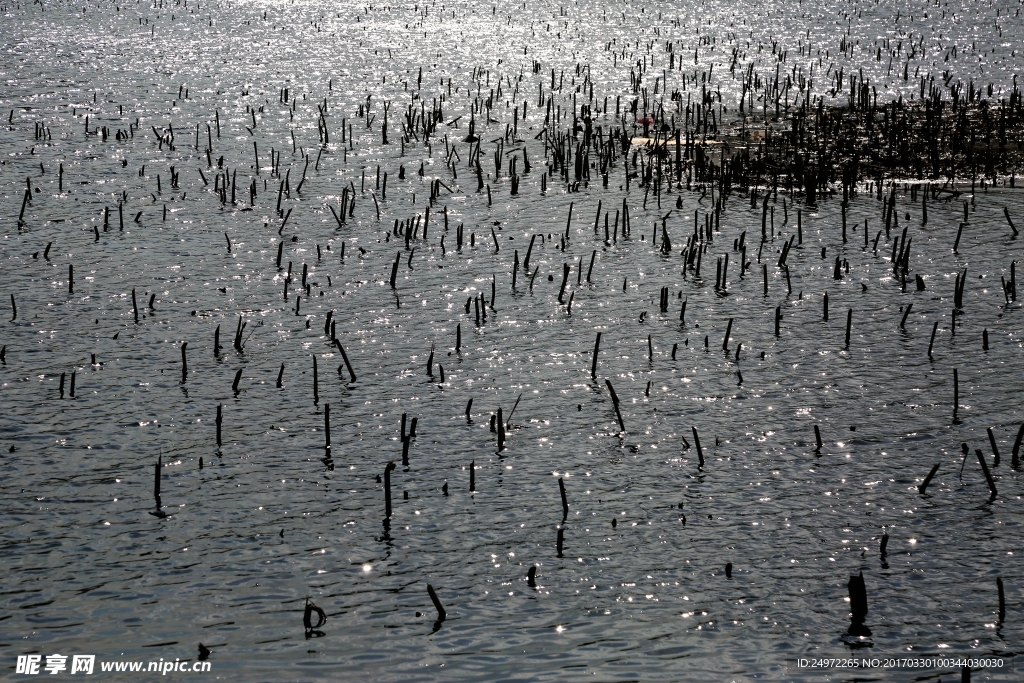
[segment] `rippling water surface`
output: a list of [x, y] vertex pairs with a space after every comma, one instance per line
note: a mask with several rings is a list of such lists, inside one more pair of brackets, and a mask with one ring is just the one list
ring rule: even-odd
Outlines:
[[[954, 680], [960, 670], [817, 671], [795, 667], [798, 657], [1015, 656], [1024, 637], [1021, 475], [1009, 466], [1024, 394], [1021, 311], [1000, 286], [1022, 254], [1002, 210], [1024, 223], [1020, 190], [958, 183], [927, 206], [897, 185], [898, 224], [886, 235], [881, 201], [864, 185], [850, 203], [844, 244], [839, 196], [809, 206], [782, 191], [771, 196], [766, 242], [758, 255], [762, 211], [743, 194], [729, 196], [698, 276], [684, 271], [680, 251], [718, 198], [696, 189], [646, 197], [617, 160], [606, 189], [597, 177], [574, 193], [550, 175], [542, 193], [544, 96], [566, 111], [588, 97], [576, 64], [588, 64], [603, 131], [617, 128], [614, 102], [631, 100], [630, 70], [654, 58], [644, 85], [700, 94], [700, 74], [711, 67], [730, 122], [741, 88], [728, 66], [774, 74], [773, 44], [790, 52], [780, 68], [827, 83], [833, 71], [863, 69], [885, 100], [916, 93], [915, 71], [1009, 90], [1021, 70], [1019, 9], [1013, 3], [585, 3], [563, 5], [466, 3], [401, 6], [264, 2], [3, 4], [0, 287], [4, 305], [0, 378], [1, 651], [10, 677], [18, 654], [93, 653], [101, 660], [194, 659], [199, 641], [211, 648], [212, 675], [229, 680], [905, 680]], [[494, 178], [495, 141], [514, 123], [532, 166], [513, 196], [507, 171]], [[429, 141], [400, 142], [403, 117], [442, 98], [443, 122]], [[849, 637], [848, 579], [863, 571], [871, 637]], [[479, 192], [465, 137], [477, 88], [495, 107], [474, 116], [488, 192]], [[402, 463], [401, 414], [417, 421], [407, 460], [391, 474], [394, 514], [386, 524], [381, 476], [388, 461]], [[905, 227], [912, 243], [907, 291], [892, 274], [892, 246]], [[603, 212], [620, 210], [626, 199], [632, 231], [605, 241]], [[308, 639], [301, 620], [307, 597], [326, 612], [327, 621]], [[394, 222], [426, 216], [430, 219], [408, 246], [393, 234]], [[213, 192], [223, 167], [236, 174], [237, 205]], [[779, 261], [782, 245], [796, 235], [799, 210], [803, 237], [788, 256], [791, 293]], [[911, 78], [875, 51], [901, 42]], [[325, 323], [329, 311], [357, 379], [352, 382]], [[952, 320], [954, 281], [966, 267], [963, 313]], [[669, 70], [666, 40], [685, 46], [686, 67]], [[509, 425], [503, 450], [488, 425], [500, 407]], [[974, 680], [1020, 680], [1009, 667], [975, 672]], [[992, 501], [975, 449], [990, 463], [999, 495]], [[729, 254], [727, 287], [715, 290], [715, 260]], [[741, 274], [734, 242], [745, 231], [750, 269]], [[355, 191], [351, 217], [341, 226], [331, 212]], [[448, 610], [438, 629], [428, 582]], [[512, 274], [534, 237], [529, 274]], [[621, 432], [605, 379], [615, 387], [626, 432]], [[161, 509], [154, 505], [153, 475], [161, 458]], [[480, 321], [467, 301], [482, 294], [489, 307]], [[998, 617], [997, 576], [1005, 584], [1006, 619]], [[940, 470], [923, 496], [916, 489], [935, 462]], [[246, 326], [241, 351], [232, 346], [240, 315]], [[325, 413], [329, 404], [332, 449], [325, 458]], [[564, 481], [569, 513], [563, 524], [558, 479]], [[595, 379], [590, 372], [596, 334], [602, 335]], [[692, 428], [698, 429], [706, 465], [700, 469]], [[991, 426], [1002, 460], [996, 465], [986, 430]], [[324, 100], [328, 145], [317, 135]], [[27, 176], [33, 195], [19, 223]], [[381, 144], [385, 101], [391, 140]], [[663, 218], [673, 251], [661, 248]], [[849, 264], [834, 280], [835, 257]], [[445, 183], [431, 206], [433, 180]]]

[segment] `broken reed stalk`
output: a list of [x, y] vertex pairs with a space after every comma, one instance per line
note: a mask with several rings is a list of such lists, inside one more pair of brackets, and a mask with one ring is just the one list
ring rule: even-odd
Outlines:
[[475, 491], [475, 460], [471, 461], [470, 470], [470, 480], [469, 489], [471, 493]]
[[511, 423], [512, 417], [516, 409], [519, 404], [522, 397], [522, 393], [520, 393], [514, 405], [512, 410], [511, 410], [507, 419], [505, 422], [506, 430]]
[[563, 480], [560, 476], [558, 481], [559, 485], [563, 516], [562, 521], [565, 522], [569, 511], [567, 500], [566, 492]]
[[928, 356], [930, 360], [932, 357], [932, 350], [938, 326], [938, 321], [934, 321], [933, 327], [929, 344], [928, 351]]
[[[598, 359], [598, 355], [601, 338], [601, 334], [599, 331], [596, 336], [595, 344], [593, 353], [591, 373], [592, 379], [596, 379], [596, 371]], [[13, 300], [13, 294], [12, 296], [12, 302]]]
[[139, 322], [138, 305], [137, 307], [136, 291], [134, 287], [132, 290], [132, 300], [134, 312], [134, 320], [136, 324]]
[[848, 310], [846, 329], [845, 338], [845, 348], [848, 349], [850, 344], [850, 339], [852, 320], [852, 308]]
[[937, 472], [940, 466], [940, 463], [935, 463], [929, 473], [925, 478], [923, 482], [918, 486], [919, 493], [923, 495], [925, 492], [928, 486]]

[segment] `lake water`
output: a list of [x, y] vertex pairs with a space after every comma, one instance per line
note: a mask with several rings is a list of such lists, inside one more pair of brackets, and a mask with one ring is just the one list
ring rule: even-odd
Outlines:
[[[210, 675], [225, 680], [691, 680], [714, 681], [960, 680], [959, 664], [864, 670], [800, 667], [798, 659], [1001, 658], [1005, 666], [974, 670], [972, 681], [1020, 681], [1024, 638], [1021, 474], [1009, 464], [1024, 412], [1022, 309], [1002, 289], [1023, 251], [1003, 212], [1024, 226], [1024, 197], [1004, 177], [983, 187], [963, 177], [926, 202], [901, 181], [895, 187], [897, 221], [886, 235], [883, 202], [864, 181], [850, 200], [843, 243], [841, 193], [810, 206], [781, 188], [771, 193], [762, 247], [762, 197], [729, 194], [710, 242], [702, 231], [718, 191], [676, 186], [647, 194], [617, 157], [605, 188], [597, 169], [577, 188], [545, 170], [546, 103], [550, 136], [571, 128], [573, 106], [591, 102], [603, 137], [622, 126], [640, 69], [649, 98], [682, 119], [687, 100], [714, 91], [717, 122], [735, 133], [744, 72], [810, 77], [827, 104], [846, 104], [846, 93], [825, 91], [836, 70], [865, 75], [885, 101], [918, 94], [918, 74], [987, 87], [1006, 99], [1022, 69], [1020, 8], [1012, 3], [639, 3], [374, 5], [266, 2], [121, 4], [107, 2], [4, 3], [0, 66], [1, 340], [0, 455], [0, 653], [12, 681], [19, 655], [95, 654], [99, 662], [196, 660], [199, 642], [209, 648]], [[851, 635], [848, 580], [863, 573], [871, 636]], [[911, 240], [907, 289], [893, 274], [893, 247], [905, 227]], [[425, 144], [420, 118], [404, 143], [402, 123], [437, 106], [441, 119]], [[680, 255], [695, 230], [707, 247], [698, 276]], [[471, 165], [470, 118], [480, 139], [483, 192]], [[302, 623], [307, 599], [323, 610], [327, 621], [311, 632]], [[418, 422], [403, 466], [402, 413]], [[393, 513], [387, 522], [382, 477], [390, 460]], [[502, 450], [489, 421], [500, 408], [508, 426]], [[395, 222], [420, 218], [415, 239], [394, 235]], [[967, 268], [961, 313], [953, 318], [956, 277]], [[974, 449], [981, 449], [999, 492], [993, 499]], [[735, 242], [744, 233], [750, 267], [741, 274]], [[716, 260], [728, 256], [726, 287], [715, 288]], [[439, 623], [426, 586], [432, 585], [448, 615]], [[356, 379], [331, 339], [328, 311]], [[160, 508], [154, 499], [154, 466], [160, 459]], [[940, 468], [923, 495], [917, 489], [936, 462]], [[595, 377], [590, 374], [596, 334], [602, 334]], [[1005, 615], [1000, 617], [997, 577], [1005, 587]], [[605, 381], [616, 389], [624, 432]], [[517, 153], [518, 195], [508, 173]], [[108, 675], [155, 681], [156, 673]], [[331, 452], [324, 449], [329, 404]]]

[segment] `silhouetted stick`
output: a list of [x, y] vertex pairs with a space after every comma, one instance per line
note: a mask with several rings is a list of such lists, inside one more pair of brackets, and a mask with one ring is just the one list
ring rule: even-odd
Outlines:
[[699, 460], [699, 467], [702, 468], [704, 467], [704, 458], [702, 449], [697, 431], [695, 427], [691, 427], [693, 437]]
[[347, 356], [339, 340], [335, 339], [334, 342], [342, 356], [352, 382], [356, 382], [356, 376], [354, 372]]
[[852, 309], [849, 309], [848, 312], [846, 329], [845, 340], [845, 348], [849, 348], [850, 343], [850, 339], [852, 320]]
[[467, 422], [471, 417], [471, 409], [472, 405], [474, 399], [470, 398], [467, 403], [465, 411], [465, 416], [466, 414]]
[[556, 547], [557, 557], [561, 558], [563, 553], [564, 530], [563, 526], [558, 528]]
[[505, 425], [502, 416], [502, 409], [499, 407], [497, 412], [496, 423], [498, 446], [499, 451], [503, 450], [504, 446], [505, 432]]
[[73, 265], [69, 263], [69, 270], [68, 291], [69, 295], [74, 293], [74, 272]]
[[160, 455], [154, 469], [154, 496], [158, 505], [161, 491], [161, 479], [162, 455]]
[[569, 510], [567, 502], [567, 498], [563, 480], [562, 478], [558, 478], [559, 486], [562, 505], [563, 517], [563, 523], [567, 519], [568, 511]]
[[139, 319], [135, 287], [132, 290], [132, 298], [134, 313], [134, 317], [135, 323], [138, 323]]
[[937, 320], [933, 325], [933, 329], [932, 331], [928, 349], [928, 356], [931, 360], [932, 356], [932, 350], [939, 322]]
[[183, 342], [181, 347], [182, 367], [182, 383], [185, 383], [187, 380], [187, 375], [188, 371], [187, 366], [186, 350], [188, 341]]
[[884, 558], [887, 553], [887, 546], [889, 539], [888, 533], [883, 533], [880, 543], [879, 552], [880, 556]]
[[728, 344], [731, 333], [731, 330], [733, 322], [733, 318], [729, 318], [727, 326], [727, 329], [724, 337], [722, 346], [723, 350], [728, 351]]
[[987, 463], [981, 450], [976, 448], [976, 455], [980, 463], [991, 493], [989, 501], [990, 502], [994, 501], [998, 494], [995, 484]]
[[218, 403], [215, 423], [216, 425], [216, 443], [219, 448], [222, 444], [221, 432], [222, 422], [222, 405]]
[[1017, 236], [1019, 233], [1014, 224], [1011, 218], [1009, 213], [1008, 208], [1004, 207], [1004, 215], [1012, 231], [1014, 236]]
[[954, 409], [953, 411], [955, 417], [958, 411], [959, 399], [958, 401], [959, 392], [958, 371], [955, 367], [953, 370], [954, 390]]
[[12, 321], [16, 320], [17, 316], [17, 309], [14, 295], [11, 293], [10, 297], [12, 309]]
[[991, 447], [994, 457], [994, 462], [993, 466], [999, 466], [1000, 462], [1000, 456], [997, 445], [993, 430], [991, 427], [987, 427], [987, 431]]
[[240, 381], [242, 375], [243, 369], [239, 368], [235, 376], [232, 386], [232, 390], [237, 396], [238, 392], [238, 385]]
[[814, 425], [815, 438], [816, 442], [816, 452], [820, 451], [823, 444], [820, 434], [820, 430], [818, 425]]
[[389, 462], [385, 468], [384, 475], [385, 510], [387, 520], [392, 516], [392, 502], [390, 480], [390, 472], [396, 468], [394, 462]]
[[919, 493], [923, 495], [925, 492], [928, 486], [939, 469], [940, 463], [935, 463], [929, 473], [924, 480], [918, 487]]
[[610, 380], [606, 379], [606, 383], [613, 401], [613, 406], [622, 432], [626, 432], [619, 407], [619, 402], [614, 390], [610, 382]]
[[913, 303], [909, 303], [907, 306], [901, 319], [900, 326], [899, 324], [900, 329], [905, 329], [905, 323], [913, 307]]
[[[591, 371], [592, 379], [596, 379], [596, 371], [598, 359], [598, 355], [601, 338], [601, 334], [602, 333], [598, 332], [596, 338], [593, 354], [592, 363], [592, 367]], [[12, 296], [12, 302], [13, 300], [13, 294]]]
[[1005, 605], [1005, 596], [1003, 582], [1001, 577], [997, 577], [997, 583], [999, 606], [998, 615], [999, 613], [999, 622], [1001, 623], [1005, 621], [1005, 614], [1006, 610]]
[[330, 404], [325, 402], [324, 411], [325, 446], [328, 457], [329, 457], [331, 448], [330, 415]]
[[1017, 469], [1019, 465], [1019, 453], [1022, 441], [1024, 438], [1024, 424], [1022, 424], [1018, 432], [1012, 451], [1012, 459], [1011, 464], [1014, 469]]
[[443, 622], [446, 618], [446, 612], [433, 587], [428, 584], [427, 588], [430, 597], [438, 614], [437, 622]]
[[851, 620], [853, 624], [860, 625], [864, 623], [868, 610], [866, 589], [862, 573], [857, 576], [851, 576], [849, 581], [848, 586], [852, 616]]
[[470, 484], [469, 488], [470, 492], [475, 492], [475, 460], [471, 461], [470, 470]]
[[511, 410], [508, 417], [505, 422], [506, 428], [511, 424], [511, 420], [514, 413], [516, 409], [520, 402], [523, 393], [520, 393], [513, 407], [512, 412]]
[[277, 378], [276, 387], [278, 388], [282, 388], [283, 384], [282, 382], [285, 365], [284, 363], [281, 363], [279, 374]]
[[60, 398], [64, 399], [64, 388], [65, 384], [66, 374], [62, 372], [60, 377], [59, 386], [59, 390]]

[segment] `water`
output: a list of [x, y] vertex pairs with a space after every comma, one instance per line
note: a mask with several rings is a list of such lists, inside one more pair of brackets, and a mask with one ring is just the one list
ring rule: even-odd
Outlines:
[[[199, 641], [211, 649], [211, 674], [229, 680], [852, 680], [954, 680], [957, 667], [864, 671], [799, 669], [799, 657], [1001, 656], [1009, 663], [1021, 648], [1020, 475], [1008, 466], [1021, 415], [1022, 339], [1019, 304], [1007, 304], [1000, 283], [1022, 252], [1002, 213], [1024, 220], [1024, 200], [1005, 183], [928, 202], [928, 223], [903, 183], [897, 187], [898, 225], [886, 236], [881, 203], [862, 184], [847, 213], [848, 243], [842, 243], [840, 196], [809, 206], [779, 190], [760, 261], [769, 265], [766, 297], [757, 255], [762, 207], [732, 193], [697, 276], [684, 270], [680, 250], [714, 205], [711, 192], [681, 190], [646, 198], [617, 158], [605, 190], [597, 173], [575, 193], [551, 175], [542, 194], [544, 106], [556, 70], [555, 106], [571, 111], [578, 63], [589, 64], [603, 134], [616, 127], [614, 98], [629, 104], [631, 65], [656, 58], [644, 81], [651, 97], [671, 39], [687, 47], [688, 98], [709, 66], [730, 126], [742, 86], [729, 73], [733, 48], [740, 48], [737, 70], [774, 74], [773, 40], [791, 51], [781, 69], [854, 69], [864, 69], [884, 98], [911, 97], [918, 85], [876, 58], [876, 43], [924, 39], [907, 68], [1012, 90], [1021, 19], [1007, 2], [954, 6], [891, 2], [868, 5], [622, 5], [398, 7], [263, 3], [151, 7], [94, 3], [4, 5], [3, 107], [14, 112], [0, 136], [4, 228], [1, 295], [15, 295], [17, 318], [5, 311], [2, 335], [3, 569], [0, 634], [9, 677], [19, 654], [90, 653], [102, 661], [195, 659]], [[506, 157], [494, 179], [494, 144], [513, 122], [511, 96], [518, 83], [519, 136], [533, 166], [512, 197]], [[404, 114], [443, 95], [443, 120], [429, 142], [400, 143]], [[402, 462], [401, 413], [419, 419], [408, 462], [392, 473], [394, 514], [386, 527], [381, 476], [388, 461]], [[495, 88], [494, 109], [475, 113], [487, 192], [478, 192], [466, 134], [478, 82], [483, 100]], [[850, 637], [847, 580], [863, 571], [871, 637]], [[411, 254], [390, 231], [394, 222], [425, 215], [433, 178], [445, 183]], [[907, 293], [893, 276], [890, 254], [904, 226], [912, 240]], [[613, 215], [626, 197], [633, 231], [606, 243], [597, 203]], [[994, 463], [985, 428], [993, 427], [1001, 455], [993, 503], [973, 448]], [[220, 158], [237, 175], [237, 207], [213, 194]], [[290, 182], [282, 234], [271, 148]], [[792, 293], [778, 264], [782, 244], [795, 235], [799, 209], [803, 240], [788, 255]], [[358, 380], [350, 379], [324, 325], [329, 310]], [[328, 614], [308, 640], [301, 619], [307, 597]], [[501, 452], [488, 421], [500, 406], [511, 425]], [[533, 234], [533, 286], [521, 268], [511, 289], [514, 252], [523, 260]], [[355, 190], [354, 214], [340, 227], [333, 216], [347, 186]], [[953, 335], [953, 282], [964, 267], [968, 281]], [[330, 141], [319, 158], [318, 109], [326, 96]], [[478, 325], [466, 299], [492, 293], [497, 297]], [[974, 672], [974, 680], [1017, 680], [1011, 665]], [[741, 278], [733, 242], [745, 230], [750, 267]], [[727, 290], [714, 290], [715, 258], [729, 254]], [[434, 585], [449, 615], [438, 629], [426, 584]], [[161, 518], [151, 488], [157, 459], [162, 463]], [[615, 385], [626, 430], [621, 434], [605, 380]], [[246, 321], [243, 352], [231, 348], [239, 315]], [[924, 496], [915, 489], [935, 462], [941, 468]], [[330, 404], [332, 450], [325, 459], [324, 410]], [[662, 255], [660, 221], [665, 215], [673, 253]], [[996, 577], [1006, 586], [1006, 616], [999, 620]], [[838, 53], [844, 23], [859, 46]], [[563, 526], [558, 478], [564, 480], [570, 513]], [[590, 373], [596, 332], [602, 336], [596, 379]], [[18, 225], [27, 176], [35, 192]], [[952, 253], [965, 199], [970, 219]], [[384, 102], [389, 100], [389, 145], [382, 145]], [[563, 262], [571, 266], [563, 302], [558, 302]], [[222, 448], [215, 443], [217, 405], [223, 409]], [[693, 428], [698, 429], [706, 463], [698, 468]], [[377, 165], [388, 174], [385, 198], [375, 182]], [[959, 406], [954, 416], [952, 369], [959, 372]], [[387, 282], [397, 253], [401, 258], [394, 291]], [[926, 353], [934, 321], [940, 322], [931, 360]], [[182, 383], [181, 342], [187, 342], [188, 375]], [[659, 312], [660, 288], [669, 287], [668, 313]], [[174, 133], [173, 152], [151, 131]], [[444, 135], [459, 154], [447, 168]], [[850, 347], [844, 340], [847, 310], [853, 309]], [[962, 441], [972, 448], [960, 478]], [[835, 256], [850, 264], [835, 281]]]

